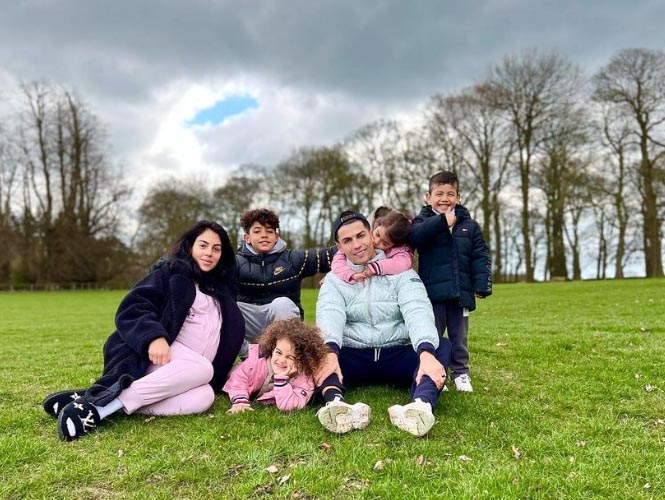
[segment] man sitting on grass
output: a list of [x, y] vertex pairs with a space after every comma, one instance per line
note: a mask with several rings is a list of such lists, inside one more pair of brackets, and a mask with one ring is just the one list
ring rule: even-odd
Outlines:
[[[327, 404], [317, 412], [318, 419], [327, 430], [338, 434], [368, 426], [371, 410], [365, 403], [347, 404], [344, 398], [345, 386], [377, 385], [411, 386], [411, 403], [403, 406], [395, 405], [387, 410], [393, 425], [416, 436], [422, 436], [428, 433], [435, 421], [432, 411], [443, 388], [451, 353], [450, 341], [439, 336], [435, 326], [433, 312], [423, 284], [415, 271], [409, 270], [399, 274], [374, 276], [363, 282], [348, 283], [331, 273], [327, 275], [319, 294], [317, 304], [317, 325], [324, 334], [324, 339], [331, 351], [317, 376], [318, 392]], [[384, 252], [374, 249], [369, 223], [363, 215], [352, 211], [346, 211], [335, 221], [333, 232], [338, 250], [346, 256], [348, 266], [361, 273], [368, 263], [385, 258]]]

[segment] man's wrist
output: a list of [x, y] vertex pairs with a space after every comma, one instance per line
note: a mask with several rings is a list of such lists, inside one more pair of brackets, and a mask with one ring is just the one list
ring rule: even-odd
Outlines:
[[435, 351], [434, 345], [428, 342], [423, 342], [417, 346], [417, 353], [419, 356], [424, 352], [428, 353], [432, 355], [435, 355], [436, 349]]
[[341, 349], [339, 345], [337, 343], [333, 342], [327, 342], [326, 345], [330, 351], [332, 353], [338, 355]]

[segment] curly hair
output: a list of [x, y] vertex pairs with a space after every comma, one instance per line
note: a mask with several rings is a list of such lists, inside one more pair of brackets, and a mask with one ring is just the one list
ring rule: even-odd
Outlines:
[[262, 225], [279, 231], [279, 219], [275, 212], [264, 208], [245, 211], [240, 218], [240, 224], [244, 231], [244, 232], [248, 234], [252, 225], [257, 222]]
[[314, 326], [305, 324], [299, 317], [281, 320], [276, 320], [265, 329], [259, 339], [259, 346], [261, 357], [270, 357], [279, 339], [286, 339], [293, 345], [296, 358], [296, 366], [299, 374], [304, 374], [311, 377], [315, 374], [329, 351], [323, 341], [320, 330]]

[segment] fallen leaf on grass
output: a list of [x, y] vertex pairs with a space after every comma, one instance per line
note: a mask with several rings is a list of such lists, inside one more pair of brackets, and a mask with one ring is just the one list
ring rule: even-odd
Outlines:
[[569, 459], [569, 463], [574, 464], [576, 460], [575, 456], [570, 456]]
[[277, 466], [273, 465], [270, 466], [265, 469], [265, 470], [270, 473], [273, 474], [277, 473], [279, 470]]
[[145, 422], [148, 423], [146, 422], [150, 422], [154, 420], [155, 420], [156, 417], [152, 416], [147, 418], [143, 421]]
[[507, 343], [503, 342], [500, 342], [496, 343], [496, 346], [499, 347], [504, 347], [508, 345]]
[[518, 460], [520, 459], [521, 455], [519, 448], [514, 445], [511, 445], [512, 454], [515, 459]]
[[373, 469], [374, 470], [381, 470], [384, 468], [384, 464], [382, 460], [379, 460], [374, 464]]
[[458, 458], [459, 460], [464, 461], [472, 461], [472, 458], [468, 456], [464, 455], [460, 455]]
[[656, 390], [658, 388], [655, 386], [653, 386], [649, 384], [645, 386], [645, 391], [648, 392], [652, 392]]
[[124, 453], [123, 450], [118, 450], [117, 455], [119, 458], [123, 456]]
[[424, 461], [424, 457], [423, 455], [419, 455], [416, 459], [416, 464], [420, 466], [421, 465], [423, 465]]
[[283, 485], [285, 483], [290, 479], [290, 475], [285, 475], [281, 477], [278, 482], [279, 485]]
[[584, 447], [586, 445], [586, 441], [582, 440], [578, 441], [576, 443], [577, 448], [578, 447]]
[[319, 446], [319, 450], [320, 449], [324, 451], [328, 451], [331, 447], [331, 445], [330, 444], [326, 442], [322, 442]]
[[643, 487], [644, 489], [648, 489], [651, 488], [651, 487], [650, 483], [646, 483]]
[[656, 426], [665, 424], [665, 420], [661, 419], [657, 419], [656, 421], [655, 419], [654, 425], [656, 425]]

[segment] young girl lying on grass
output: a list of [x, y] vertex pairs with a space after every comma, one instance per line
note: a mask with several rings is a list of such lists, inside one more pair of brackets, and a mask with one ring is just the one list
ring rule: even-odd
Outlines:
[[120, 411], [127, 414], [172, 415], [202, 413], [212, 405], [215, 392], [220, 392], [244, 339], [244, 322], [235, 300], [235, 256], [227, 233], [218, 223], [201, 220], [181, 236], [162, 261], [131, 289], [118, 308], [115, 320], [117, 330], [109, 337], [104, 346], [104, 367], [102, 376], [88, 389], [63, 391], [48, 396], [43, 402], [44, 411], [58, 419], [58, 431], [61, 440], [72, 441], [96, 429], [106, 417]]
[[250, 344], [248, 358], [233, 370], [223, 389], [229, 396], [232, 406], [227, 412], [234, 413], [254, 410], [250, 405], [251, 399], [263, 404], [275, 404], [282, 412], [303, 408], [313, 395], [315, 387], [313, 377], [328, 351], [322, 340], [319, 330], [302, 322], [299, 318], [275, 321], [266, 328], [260, 338], [258, 344]]

